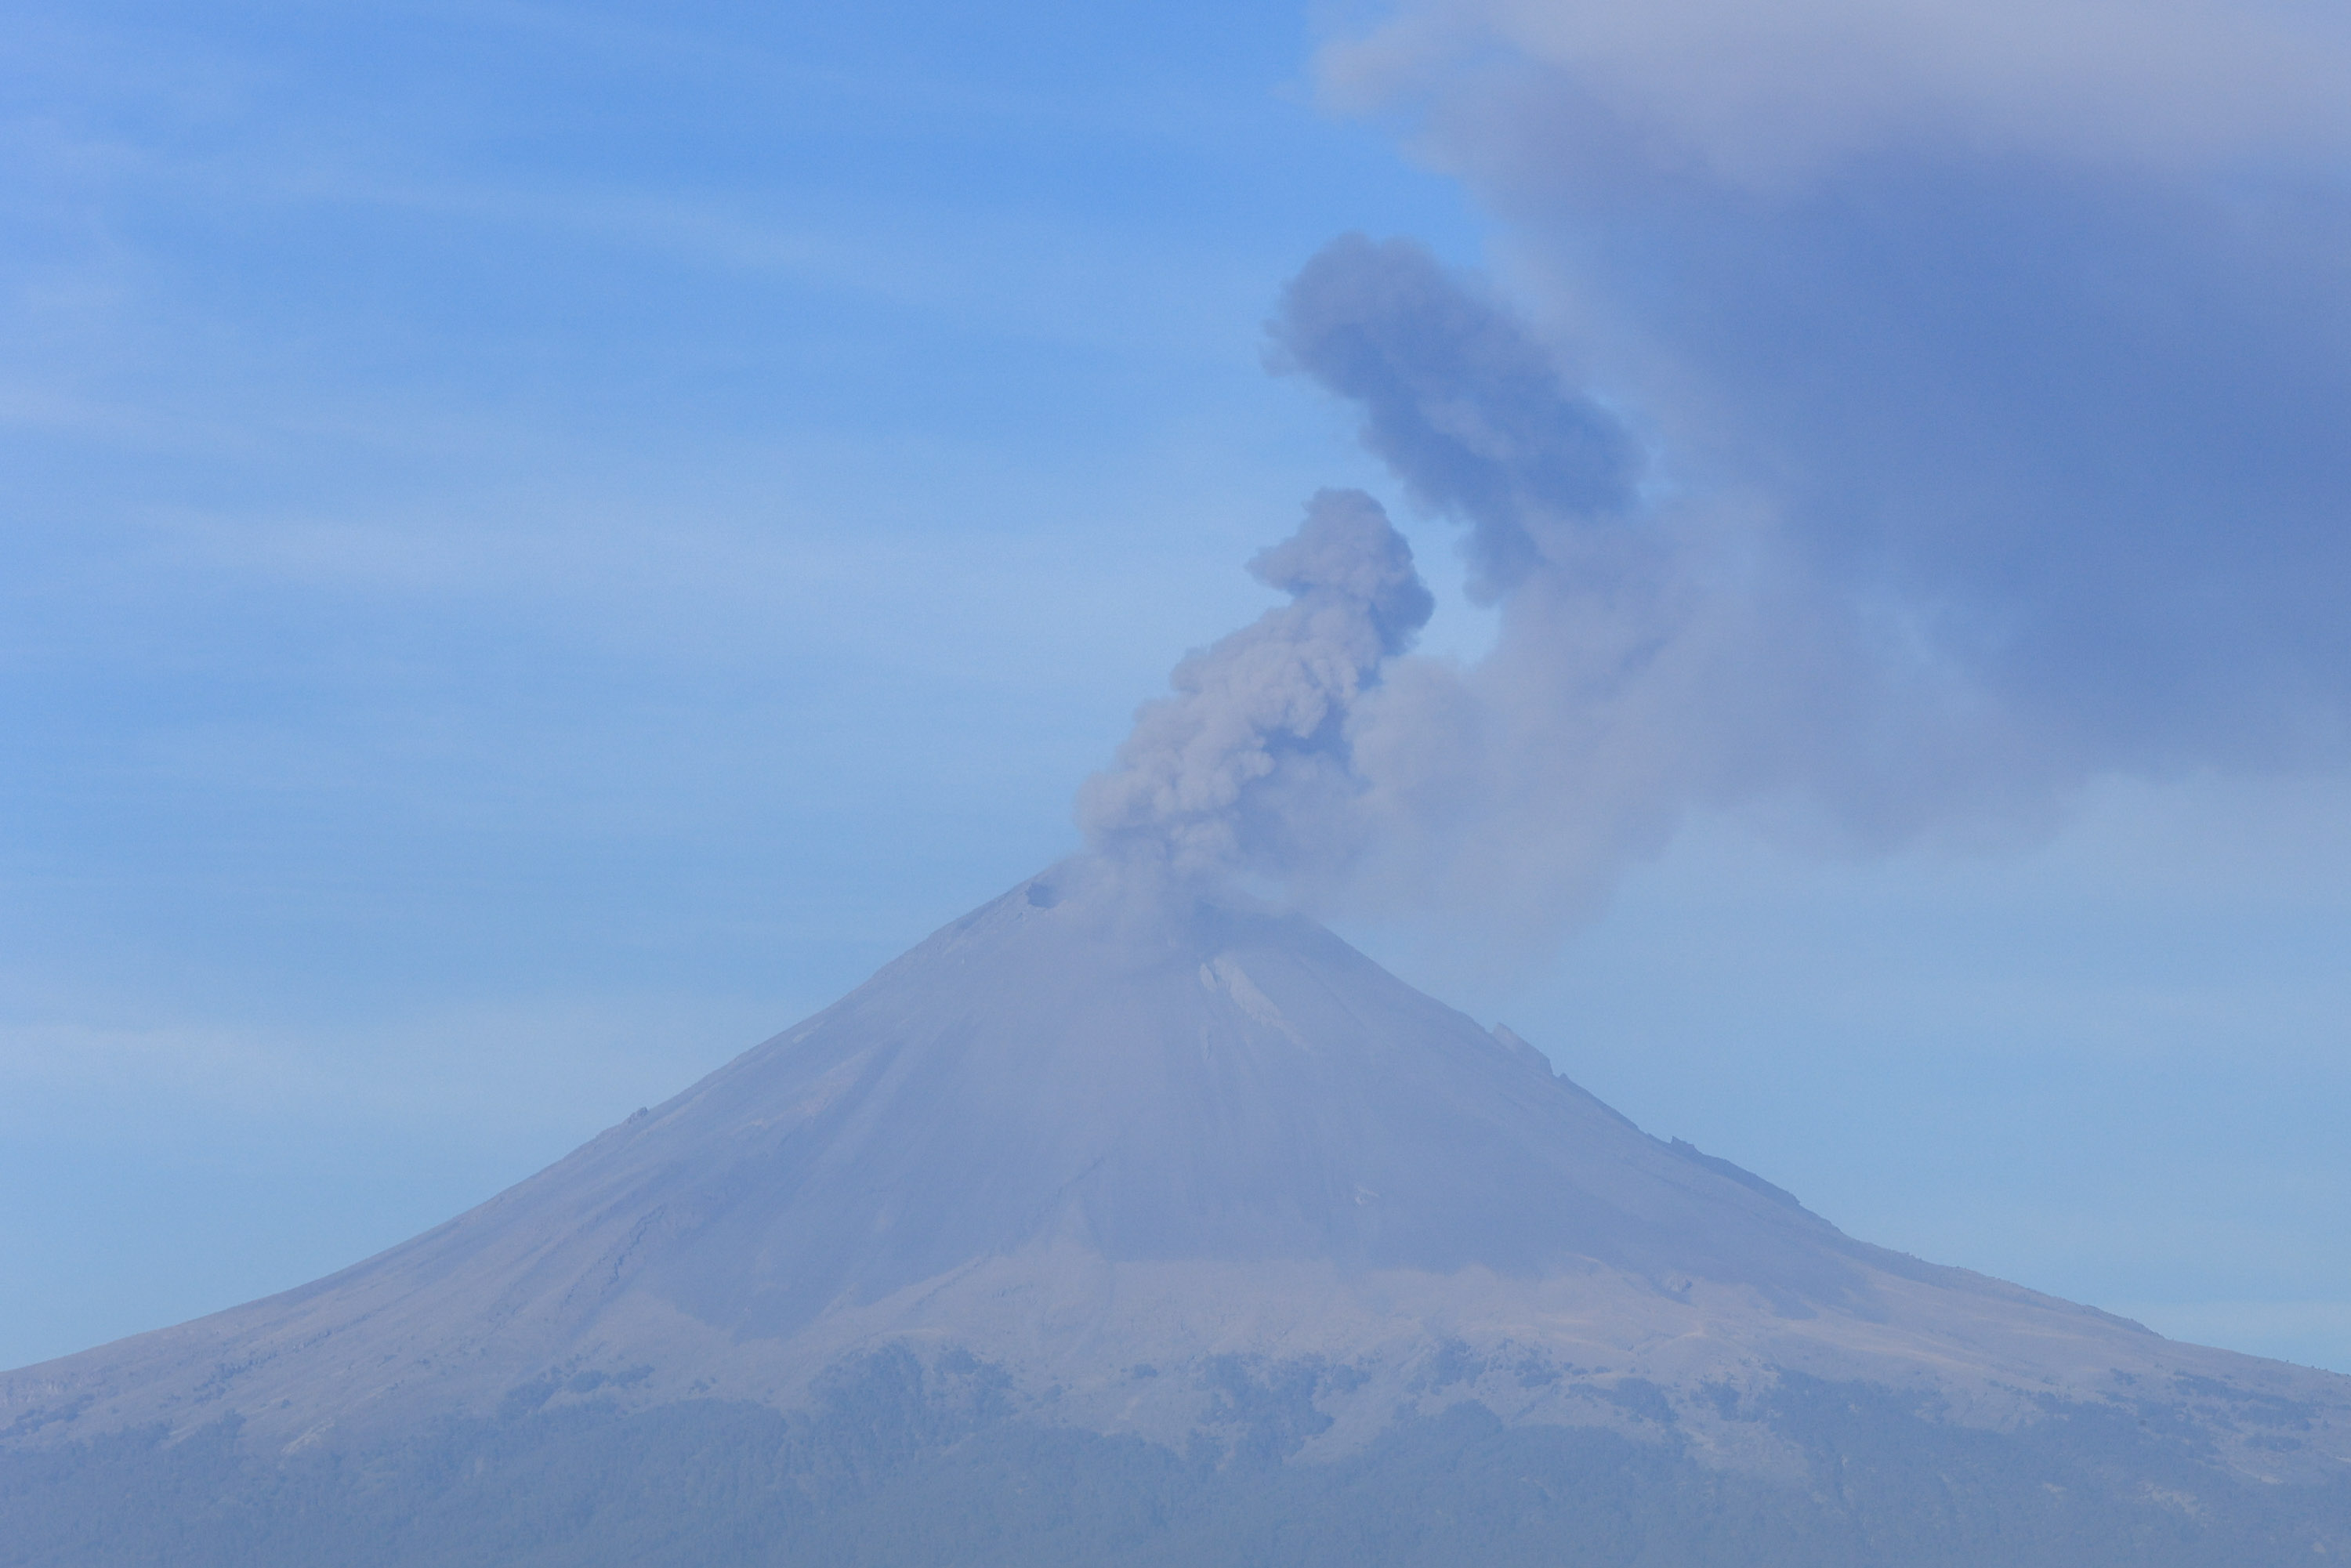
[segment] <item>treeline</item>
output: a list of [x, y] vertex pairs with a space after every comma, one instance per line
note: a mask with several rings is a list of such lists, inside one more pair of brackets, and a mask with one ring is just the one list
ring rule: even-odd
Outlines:
[[364, 1450], [263, 1458], [226, 1421], [173, 1444], [153, 1432], [0, 1453], [0, 1566], [17, 1568], [724, 1568], [757, 1563], [813, 1568], [2259, 1568], [2351, 1559], [2351, 1488], [2265, 1487], [2233, 1479], [2208, 1460], [2191, 1427], [2166, 1427], [2158, 1409], [2053, 1407], [2050, 1418], [2012, 1435], [1958, 1428], [1880, 1389], [1792, 1380], [1740, 1416], [1800, 1444], [1810, 1473], [1787, 1485], [1703, 1466], [1672, 1440], [1646, 1444], [1591, 1428], [1505, 1427], [1479, 1406], [1403, 1425], [1368, 1449], [1332, 1463], [1294, 1457], [1316, 1427], [1310, 1376], [1227, 1363], [1207, 1370], [1224, 1420], [1185, 1451], [1018, 1419], [998, 1375], [968, 1358], [929, 1367], [887, 1352], [839, 1369], [806, 1414], [709, 1400], [628, 1413], [608, 1400], [550, 1404], [526, 1386], [496, 1419], [455, 1420]]

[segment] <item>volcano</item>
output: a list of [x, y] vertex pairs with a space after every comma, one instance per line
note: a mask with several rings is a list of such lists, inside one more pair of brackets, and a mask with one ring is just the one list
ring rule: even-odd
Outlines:
[[0, 1563], [2304, 1563], [2351, 1556], [2351, 1379], [2168, 1341], [2121, 1318], [1854, 1240], [1763, 1178], [1637, 1127], [1555, 1072], [1541, 1051], [1416, 992], [1312, 922], [1226, 898], [1124, 894], [1079, 862], [1031, 881], [935, 934], [839, 1002], [469, 1213], [333, 1277], [211, 1317], [0, 1376]]

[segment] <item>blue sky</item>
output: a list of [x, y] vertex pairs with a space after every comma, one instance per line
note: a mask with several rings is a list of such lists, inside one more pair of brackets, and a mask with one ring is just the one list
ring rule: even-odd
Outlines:
[[[1474, 5], [1420, 7], [1377, 49], [1314, 59], [1379, 17], [1269, 8], [581, 6], [120, 5], [12, 6], [0, 254], [0, 1364], [37, 1360], [302, 1281], [448, 1216], [819, 1006], [907, 944], [1075, 845], [1070, 800], [1178, 656], [1255, 616], [1273, 597], [1239, 570], [1325, 484], [1369, 488], [1409, 532], [1439, 604], [1422, 648], [1499, 713], [1546, 714], [1532, 601], [1474, 605], [1434, 471], [1368, 451], [1330, 373], [1269, 374], [1266, 335], [1289, 284], [1336, 235], [1404, 235], [1548, 344], [1648, 450], [1661, 528], [1712, 538], [1708, 495], [1764, 509], [1825, 603], [1886, 602], [1999, 717], [1963, 733], [1802, 713], [1787, 743], [1625, 785], [1681, 791], [1593, 866], [1541, 861], [1548, 883], [1588, 889], [1506, 941], [1458, 915], [1458, 879], [1323, 894], [1339, 924], [1410, 979], [1526, 1035], [1646, 1126], [1751, 1165], [1858, 1235], [2139, 1315], [2165, 1331], [2351, 1370], [2351, 1154], [2344, 1149], [2351, 849], [2326, 625], [2345, 557], [2340, 478], [2294, 419], [2342, 381], [2341, 292], [2311, 265], [2336, 208], [2275, 195], [2342, 181], [2334, 129], [2276, 111], [2269, 142], [2173, 148], [2123, 114], [2061, 141], [2031, 92], [1987, 89], [2013, 179], [1950, 155], [1888, 162], [1868, 115], [1794, 114], [1851, 95], [1760, 74], [1745, 80], [1766, 123], [1808, 127], [1696, 179], [1606, 154], [1613, 125], [1716, 147], [1686, 104], [1562, 80], [1560, 59], [1655, 58], [1655, 40], [1446, 52], [1493, 25]], [[2028, 237], [1949, 289], [1915, 258], [1949, 256], [1917, 193]], [[2210, 166], [2289, 213], [2281, 228], [2216, 225]], [[2140, 258], [2122, 327], [2049, 281], [2110, 272]], [[2265, 441], [2258, 519], [2215, 452]], [[2168, 479], [2118, 541], [2117, 472]], [[1938, 415], [1850, 436], [1873, 398]], [[2206, 119], [2233, 128], [2247, 94], [2211, 89]], [[1733, 259], [1762, 256], [1787, 287], [1760, 294]], [[1721, 16], [1686, 4], [1668, 18], [1698, 37]], [[1590, 164], [1524, 153], [1569, 135]]]

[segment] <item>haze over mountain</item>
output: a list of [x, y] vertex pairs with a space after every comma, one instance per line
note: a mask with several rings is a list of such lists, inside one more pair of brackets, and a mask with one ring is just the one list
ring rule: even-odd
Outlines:
[[[2351, 1549], [2351, 1379], [2176, 1343], [2107, 1314], [1853, 1240], [1757, 1176], [1644, 1133], [1554, 1072], [1538, 1051], [1416, 992], [1308, 920], [1081, 858], [949, 925], [831, 1007], [465, 1216], [343, 1272], [276, 1298], [0, 1377], [8, 1563], [172, 1561], [1462, 1561], [1427, 1524], [1473, 1503], [1449, 1490], [1541, 1472], [1551, 1490], [1470, 1510], [1528, 1561], [1911, 1562], [2007, 1539], [2001, 1562], [2300, 1562]], [[1400, 1472], [1434, 1490], [1383, 1527], [1317, 1528], [1297, 1488], [1391, 1491]], [[932, 1534], [877, 1535], [872, 1508], [918, 1498]], [[716, 1511], [638, 1476], [732, 1477]], [[1865, 1480], [1861, 1469], [1920, 1456], [1940, 1480]], [[1064, 1500], [1037, 1518], [1003, 1510], [1039, 1489]]]
[[[691, 951], [718, 873], [830, 936], [914, 825], [1004, 854], [992, 883], [1060, 852], [972, 781], [1031, 777], [1092, 727], [1028, 716], [1045, 668], [1117, 664], [1106, 628], [1189, 596], [1177, 559], [1302, 466], [1353, 476], [1457, 530], [1479, 632], [1416, 654], [1434, 600], [1379, 498], [1332, 488], [1250, 570], [1286, 601], [1187, 658], [1079, 803], [1083, 852], [938, 934], [834, 1007], [469, 1213], [339, 1275], [203, 1320], [0, 1376], [0, 1563], [1414, 1563], [2262, 1564], [2351, 1552], [2346, 1379], [2169, 1342], [2116, 1317], [1851, 1239], [1766, 1179], [1632, 1126], [1518, 1040], [1415, 993], [1314, 922], [1395, 920], [1501, 967], [1546, 951], [1693, 820], [1735, 820], [1809, 854], [2032, 842], [2105, 781], [2351, 777], [2350, 495], [2346, 12], [2235, 0], [2168, 5], [1392, 0], [1323, 20], [1332, 99], [1389, 121], [1473, 204], [1396, 195], [1398, 170], [1278, 143], [1263, 13], [876, 12], [824, 25], [740, 6], [307, 18], [133, 7], [31, 28], [20, 78], [16, 516], [16, 945], [43, 1075], [125, 1030], [108, 979], [211, 967], [191, 931], [245, 921], [246, 976], [297, 977], [348, 1022], [392, 947], [510, 968], [479, 932], [531, 928], [586, 884]], [[1231, 390], [1277, 269], [1344, 227], [1278, 292], [1270, 358], [1344, 409], [1384, 480]], [[2160, 1001], [2215, 1087], [2243, 1070], [2236, 1003]], [[2115, 1039], [2074, 1107], [2160, 1057], [2073, 974], [2063, 984]], [[2310, 1244], [2219, 1246], [2164, 1215], [2207, 1281]], [[2269, 1006], [2267, 1032], [2320, 1056], [2340, 1009]], [[598, 950], [581, 944], [534, 983], [586, 1008]], [[2166, 1137], [2225, 1120], [2187, 1089], [2140, 1124]], [[1849, 1172], [1890, 1139], [1812, 1107]], [[946, 785], [860, 814], [907, 758]], [[36, 1150], [21, 1188], [95, 1186]], [[103, 1113], [126, 1187], [144, 1136]], [[2014, 1004], [2018, 1038], [2044, 1050], [2052, 1008]], [[183, 1035], [201, 981], [148, 1011]], [[546, 902], [484, 900], [494, 863]], [[2025, 1138], [1986, 1090], [1970, 1127]], [[2130, 946], [2091, 919], [2053, 945]], [[863, 755], [776, 744], [830, 729]], [[1196, 49], [1198, 73], [1131, 65]]]

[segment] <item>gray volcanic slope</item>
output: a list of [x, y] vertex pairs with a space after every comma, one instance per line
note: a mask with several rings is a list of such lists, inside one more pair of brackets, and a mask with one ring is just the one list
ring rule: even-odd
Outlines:
[[[1460, 1497], [1399, 1504], [1397, 1476], [1543, 1473], [1547, 1504], [1501, 1500], [1481, 1561], [1660, 1562], [2304, 1562], [2351, 1550], [2351, 1379], [2176, 1343], [2102, 1312], [1854, 1241], [1757, 1176], [1645, 1134], [1552, 1071], [1539, 1052], [1416, 993], [1311, 922], [1205, 903], [1123, 909], [1063, 867], [942, 930], [836, 1005], [465, 1216], [336, 1276], [213, 1317], [0, 1376], [1, 1562], [1319, 1561], [1466, 1561], [1427, 1519], [1487, 1518]], [[627, 1451], [631, 1475], [758, 1472], [709, 1506], [589, 1482]], [[1008, 1522], [1002, 1509], [1057, 1485], [1087, 1500]], [[101, 1527], [90, 1497], [164, 1499]]]

